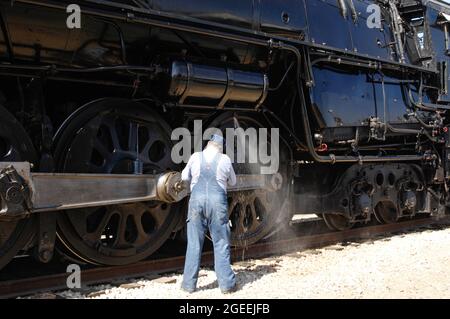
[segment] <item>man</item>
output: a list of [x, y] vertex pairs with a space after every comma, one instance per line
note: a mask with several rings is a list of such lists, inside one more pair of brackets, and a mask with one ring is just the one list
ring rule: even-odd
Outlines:
[[194, 153], [182, 173], [182, 181], [190, 182], [191, 192], [187, 222], [187, 233], [188, 241], [182, 289], [188, 292], [194, 292], [196, 288], [205, 233], [208, 228], [214, 245], [215, 269], [220, 289], [224, 293], [230, 293], [236, 289], [235, 275], [230, 264], [230, 227], [228, 221], [227, 183], [232, 186], [236, 184], [236, 177], [229, 157], [223, 153], [223, 137], [215, 134], [211, 138], [203, 152]]

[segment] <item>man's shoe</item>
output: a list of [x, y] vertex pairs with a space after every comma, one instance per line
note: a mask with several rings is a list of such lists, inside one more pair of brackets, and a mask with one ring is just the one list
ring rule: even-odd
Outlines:
[[196, 289], [195, 288], [193, 289], [189, 289], [182, 286], [181, 285], [181, 290], [185, 292], [190, 294], [195, 292]]
[[235, 286], [229, 289], [223, 290], [220, 291], [224, 294], [229, 294], [233, 293], [237, 291], [237, 285], [235, 285]]

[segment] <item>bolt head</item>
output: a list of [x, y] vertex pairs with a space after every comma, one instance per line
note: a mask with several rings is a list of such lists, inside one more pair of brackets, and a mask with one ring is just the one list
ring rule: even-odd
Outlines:
[[6, 201], [7, 201], [13, 204], [19, 204], [23, 201], [23, 197], [18, 186], [11, 186], [6, 192]]
[[44, 262], [46, 262], [50, 261], [50, 260], [52, 256], [52, 252], [49, 250], [44, 250], [40, 252], [40, 259]]

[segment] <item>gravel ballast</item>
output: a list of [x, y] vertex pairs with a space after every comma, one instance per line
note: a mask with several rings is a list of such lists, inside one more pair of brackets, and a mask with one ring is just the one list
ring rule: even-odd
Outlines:
[[233, 268], [236, 273], [239, 290], [233, 294], [223, 295], [218, 288], [213, 269], [202, 268], [198, 284], [198, 291], [192, 294], [185, 293], [180, 288], [182, 273], [169, 274], [156, 278], [129, 280], [127, 284], [90, 287], [90, 291], [85, 293], [69, 291], [55, 293], [58, 297], [71, 298], [203, 298], [356, 298], [450, 298], [450, 228], [416, 232], [362, 242], [337, 245], [262, 259], [234, 263]]

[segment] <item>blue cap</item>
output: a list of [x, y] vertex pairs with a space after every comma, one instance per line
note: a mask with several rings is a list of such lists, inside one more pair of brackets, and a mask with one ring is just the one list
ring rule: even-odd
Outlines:
[[224, 138], [221, 136], [217, 134], [213, 134], [211, 137], [210, 141], [216, 142], [217, 143], [221, 145], [223, 145], [224, 141]]

